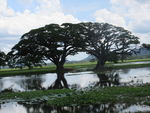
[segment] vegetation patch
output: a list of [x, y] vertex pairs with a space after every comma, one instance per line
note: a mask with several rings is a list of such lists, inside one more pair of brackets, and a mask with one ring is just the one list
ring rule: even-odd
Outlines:
[[62, 90], [58, 89], [60, 90], [39, 90], [35, 91], [21, 92], [8, 92], [0, 93], [0, 100], [13, 99], [21, 99], [28, 100], [36, 98], [42, 98], [44, 96], [48, 96], [60, 94], [73, 92], [71, 91], [73, 90], [65, 89], [60, 89]]
[[82, 92], [75, 92], [71, 95], [69, 95], [65, 97], [61, 97], [53, 99], [48, 101], [48, 104], [53, 105], [62, 106], [69, 105], [73, 105], [90, 104], [95, 104], [111, 102], [115, 103], [119, 102], [124, 103], [131, 103], [135, 104], [135, 103], [144, 101], [149, 102], [150, 99], [143, 97], [146, 97], [150, 95], [150, 89], [149, 91], [150, 86], [148, 84], [147, 86], [129, 87], [113, 87], [101, 89], [95, 89], [90, 91]]
[[13, 99], [23, 99], [29, 101], [33, 100], [38, 100], [44, 97], [46, 97], [47, 98], [46, 103], [50, 105], [62, 106], [69, 105], [74, 105], [91, 104], [95, 104], [111, 102], [116, 103], [118, 102], [123, 103], [134, 104], [142, 102], [144, 102], [144, 104], [148, 104], [149, 106], [150, 97], [149, 99], [150, 91], [150, 85], [145, 85], [141, 86], [135, 86], [137, 87], [132, 86], [128, 87], [129, 86], [123, 87], [110, 87], [93, 89], [85, 91], [77, 90], [79, 91], [67, 89], [53, 90], [41, 90], [37, 91], [25, 92], [1, 93], [0, 96], [0, 100]]

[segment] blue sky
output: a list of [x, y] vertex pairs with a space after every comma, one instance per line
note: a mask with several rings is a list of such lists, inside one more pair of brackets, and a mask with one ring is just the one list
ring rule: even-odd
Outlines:
[[61, 0], [62, 5], [63, 9], [66, 14], [70, 14], [70, 13], [74, 16], [78, 18], [79, 20], [83, 20], [94, 21], [94, 19], [93, 15], [96, 10], [105, 8], [109, 9], [107, 8], [111, 7], [109, 0]]
[[[65, 22], [69, 22], [76, 23], [84, 21], [101, 22], [106, 22], [115, 25], [123, 27], [127, 29], [140, 38], [141, 42], [144, 43], [150, 43], [150, 0], [0, 0], [0, 50], [4, 51], [7, 53], [19, 40], [21, 36], [22, 35], [32, 29], [40, 27], [46, 25], [46, 24], [55, 23], [61, 24]], [[69, 57], [72, 59], [79, 60], [85, 57], [87, 55], [83, 54], [81, 54], [76, 57], [73, 57], [75, 58]]]
[[[63, 10], [64, 14], [71, 14], [76, 17], [80, 20], [83, 20], [94, 21], [94, 19], [93, 15], [96, 10], [105, 8], [109, 9], [111, 6], [110, 2], [108, 1], [110, 0], [62, 0], [60, 1], [61, 5], [61, 6]], [[35, 2], [30, 2], [29, 1], [30, 5], [28, 3], [22, 2], [20, 1], [22, 0], [8, 0], [8, 6], [14, 9], [15, 11], [22, 12], [27, 9], [34, 12], [36, 7], [38, 4], [38, 2], [34, 1]]]

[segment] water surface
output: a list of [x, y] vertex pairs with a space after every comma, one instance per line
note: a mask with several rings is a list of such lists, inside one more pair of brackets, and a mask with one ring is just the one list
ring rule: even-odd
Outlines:
[[[97, 74], [91, 71], [80, 72], [68, 73], [65, 74], [65, 77], [68, 83], [69, 87], [70, 88], [74, 88], [78, 89], [82, 88], [97, 87], [113, 86], [124, 85], [136, 85], [150, 83], [150, 67], [146, 67], [146, 68], [125, 69], [115, 70], [108, 71], [105, 73], [103, 73]], [[3, 91], [7, 89], [11, 89], [14, 91], [27, 91], [41, 89], [46, 89], [50, 87], [54, 82], [56, 80], [57, 76], [55, 73], [47, 73], [49, 74], [34, 75], [28, 76], [24, 75], [7, 77], [1, 77], [0, 80], [0, 91]]]
[[143, 112], [141, 113], [148, 112], [146, 113], [150, 112], [150, 106], [146, 105], [142, 105], [136, 104], [132, 105], [122, 104], [115, 104], [111, 103], [105, 104], [89, 105], [75, 106], [69, 106], [61, 107], [53, 106], [49, 106], [45, 104], [19, 104], [15, 102], [12, 102], [10, 103], [1, 104], [0, 107], [0, 113], [10, 113], [11, 110], [11, 113], [132, 113]]

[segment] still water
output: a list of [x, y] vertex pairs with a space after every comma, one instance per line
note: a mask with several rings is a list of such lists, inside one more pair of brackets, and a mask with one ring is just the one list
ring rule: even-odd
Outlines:
[[144, 105], [134, 104], [136, 105], [119, 104], [115, 104], [111, 103], [107, 104], [94, 105], [90, 105], [74, 106], [58, 107], [54, 106], [50, 106], [43, 104], [34, 104], [30, 105], [26, 104], [19, 104], [15, 102], [10, 102], [12, 103], [8, 103], [2, 104], [0, 106], [0, 113], [138, 113], [136, 112], [149, 113], [150, 111], [150, 106]]
[[[94, 87], [115, 86], [122, 85], [134, 85], [150, 83], [150, 67], [146, 67], [148, 68], [142, 68], [128, 69], [112, 70], [102, 74], [97, 74], [91, 71], [66, 73], [65, 76], [66, 79], [70, 88], [77, 88], [75, 89]], [[0, 80], [0, 91], [3, 91], [7, 89], [10, 89], [14, 91], [27, 91], [41, 89], [46, 89], [50, 87], [56, 79], [57, 77], [58, 76], [54, 73], [47, 73], [49, 74], [33, 75], [27, 76], [25, 75], [8, 77], [1, 77]]]
[[[100, 73], [98, 74], [91, 71], [77, 72], [73, 72], [67, 73], [66, 72], [65, 77], [68, 83], [69, 88], [74, 88], [78, 89], [82, 88], [99, 87], [111, 86], [128, 85], [136, 85], [150, 83], [150, 67], [146, 67], [148, 68], [125, 69], [115, 70], [110, 70], [104, 73]], [[26, 103], [22, 103], [12, 102], [11, 100], [6, 103], [0, 103], [0, 113], [135, 113], [139, 112], [146, 113], [150, 113], [150, 106], [146, 105], [138, 104], [129, 105], [131, 104], [117, 103], [119, 104], [110, 103], [94, 105], [71, 106], [60, 107], [54, 106], [49, 106], [44, 103], [32, 104]], [[47, 73], [49, 74], [33, 75], [28, 76], [24, 75], [9, 77], [1, 77], [0, 80], [0, 91], [4, 91], [5, 90], [10, 89], [13, 91], [27, 91], [41, 89], [46, 89], [51, 86], [54, 82], [58, 76], [54, 73]]]

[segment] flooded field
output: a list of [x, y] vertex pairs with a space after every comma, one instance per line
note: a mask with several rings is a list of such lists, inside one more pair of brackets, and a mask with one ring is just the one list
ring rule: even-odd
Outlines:
[[[65, 77], [67, 81], [69, 88], [77, 88], [75, 89], [94, 87], [112, 86], [125, 85], [136, 85], [150, 83], [150, 67], [146, 67], [148, 68], [144, 68], [126, 69], [114, 70], [108, 71], [104, 73], [100, 73], [98, 74], [91, 71], [80, 72], [68, 73], [65, 74]], [[0, 91], [5, 91], [3, 90], [9, 89], [15, 91], [27, 91], [41, 89], [46, 89], [50, 87], [54, 82], [56, 80], [57, 76], [55, 73], [47, 73], [49, 74], [33, 75], [27, 76], [25, 75], [8, 77], [1, 77], [0, 80]]]
[[[66, 106], [62, 107], [54, 106], [47, 105], [47, 104], [43, 102], [41, 103], [35, 103], [21, 102], [17, 102], [14, 100], [9, 100], [5, 101], [0, 101], [0, 113], [138, 113], [136, 112], [149, 113], [150, 111], [150, 106], [140, 103], [135, 104], [115, 103], [110, 103], [91, 105], [84, 105], [80, 106], [76, 105], [72, 106]], [[92, 71], [77, 72], [73, 72], [65, 73], [65, 78], [69, 87], [69, 88], [80, 89], [88, 89], [94, 87], [100, 87], [123, 86], [138, 85], [150, 83], [150, 67], [145, 68], [125, 69], [114, 70], [110, 70], [105, 72], [99, 73], [95, 73]], [[49, 74], [33, 75], [22, 75], [6, 77], [1, 77], [0, 80], [0, 90], [1, 92], [6, 91], [16, 91], [14, 92], [23, 91], [27, 91], [43, 89], [48, 89], [54, 82], [57, 78], [57, 75], [54, 73], [47, 73]]]

